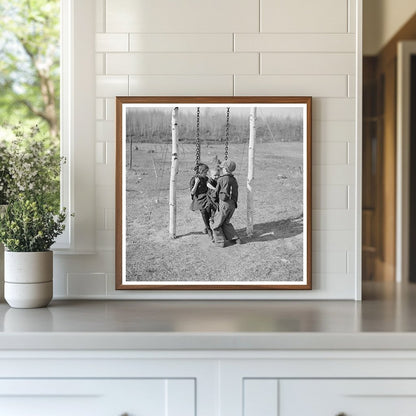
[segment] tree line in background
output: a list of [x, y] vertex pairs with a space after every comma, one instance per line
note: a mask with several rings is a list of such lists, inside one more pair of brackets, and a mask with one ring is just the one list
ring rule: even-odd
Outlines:
[[60, 86], [60, 0], [9, 0], [0, 2], [0, 115], [0, 124], [13, 126], [19, 123], [29, 125], [38, 125], [42, 132], [47, 133], [53, 141], [59, 142], [60, 118], [59, 112]]
[[[0, 196], [6, 193], [5, 183], [9, 182], [19, 189], [20, 177], [27, 176], [33, 182], [32, 186], [40, 187], [42, 183], [50, 183], [48, 204], [58, 213], [60, 204], [60, 181], [59, 170], [49, 168], [53, 161], [60, 161], [60, 0], [2, 0], [0, 4], [0, 164]], [[46, 164], [42, 170], [36, 172], [31, 168], [35, 161], [39, 165]], [[7, 155], [13, 156], [14, 165], [10, 165]]]
[[[154, 109], [150, 110], [138, 108], [128, 108], [126, 120], [126, 136], [128, 141], [150, 143], [166, 143], [171, 141], [171, 122], [170, 113], [164, 110]], [[291, 116], [278, 117], [269, 115], [265, 116], [258, 115], [256, 128], [258, 140], [264, 142], [301, 142], [303, 138], [303, 123], [301, 117]], [[200, 118], [200, 136], [201, 142], [220, 142], [225, 141], [226, 133], [226, 117], [224, 108], [224, 114], [206, 111]], [[239, 114], [234, 116], [231, 109], [229, 128], [229, 142], [234, 143], [244, 143], [249, 136], [249, 117]], [[188, 112], [181, 112], [179, 118], [179, 141], [186, 143], [193, 143], [196, 138], [197, 126], [196, 115]]]

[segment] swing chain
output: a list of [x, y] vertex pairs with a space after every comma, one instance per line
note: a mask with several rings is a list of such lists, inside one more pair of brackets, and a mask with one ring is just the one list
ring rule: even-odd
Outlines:
[[200, 162], [200, 107], [197, 107], [196, 120], [196, 155], [195, 166], [195, 170], [197, 169]]
[[227, 107], [226, 118], [226, 130], [225, 145], [225, 149], [224, 160], [228, 160], [229, 143], [229, 139], [230, 121], [230, 107]]

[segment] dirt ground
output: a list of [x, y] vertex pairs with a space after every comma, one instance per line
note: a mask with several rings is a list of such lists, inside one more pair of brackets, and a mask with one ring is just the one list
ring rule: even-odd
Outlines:
[[[204, 226], [199, 212], [192, 212], [189, 207], [191, 202], [188, 184], [192, 176], [195, 157], [194, 145], [181, 143], [179, 150], [179, 169], [177, 189], [177, 239], [170, 239], [168, 231], [169, 219], [169, 186], [171, 155], [171, 145], [142, 143], [133, 146], [132, 168], [129, 167], [129, 149], [127, 149], [126, 188], [126, 281], [133, 281], [292, 281], [301, 281], [303, 277], [303, 192], [302, 143], [279, 143], [256, 143], [255, 170], [255, 194], [254, 235], [248, 239], [246, 232], [246, 200], [247, 144], [230, 144], [229, 158], [237, 163], [235, 175], [239, 184], [239, 203], [232, 222], [243, 241], [243, 245], [231, 245], [221, 248], [214, 246], [207, 235], [202, 233]], [[216, 155], [223, 160], [224, 149], [222, 145], [205, 145], [201, 148], [201, 160], [211, 166]]]

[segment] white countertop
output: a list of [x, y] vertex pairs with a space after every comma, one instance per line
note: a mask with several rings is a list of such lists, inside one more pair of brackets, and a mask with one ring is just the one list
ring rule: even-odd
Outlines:
[[282, 350], [326, 349], [347, 350], [411, 350], [416, 348], [416, 285], [378, 284], [363, 285], [364, 302], [344, 301], [90, 301], [54, 301], [48, 308], [27, 310], [11, 309], [5, 304], [0, 304], [0, 350], [83, 350], [88, 349], [103, 350]]

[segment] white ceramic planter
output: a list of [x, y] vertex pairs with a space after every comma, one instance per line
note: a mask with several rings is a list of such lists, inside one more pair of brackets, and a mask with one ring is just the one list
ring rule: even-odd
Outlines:
[[37, 308], [47, 306], [51, 300], [53, 295], [53, 251], [39, 252], [15, 252], [5, 251], [4, 264], [5, 275], [4, 294], [5, 299], [10, 306], [16, 308]]

